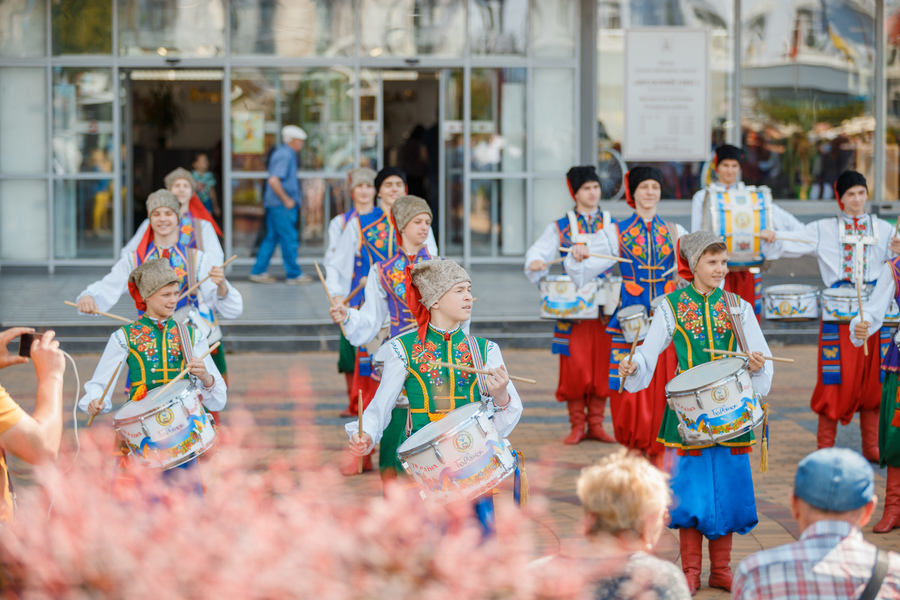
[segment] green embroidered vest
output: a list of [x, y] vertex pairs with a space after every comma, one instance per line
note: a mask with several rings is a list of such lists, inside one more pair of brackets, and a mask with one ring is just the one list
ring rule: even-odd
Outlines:
[[[144, 314], [139, 320], [122, 327], [128, 346], [127, 364], [130, 380], [130, 400], [142, 400], [148, 391], [164, 385], [173, 379], [186, 366], [181, 345], [181, 335], [176, 321], [170, 317], [162, 331], [155, 321]], [[194, 330], [188, 326], [191, 336], [191, 346], [194, 341]]]
[[[408, 372], [404, 388], [409, 401], [413, 433], [433, 421], [440, 420], [449, 412], [471, 402], [480, 401], [482, 397], [476, 374], [430, 365], [430, 361], [441, 361], [470, 367], [474, 366], [467, 338], [461, 327], [451, 333], [444, 334], [429, 326], [424, 342], [419, 339], [417, 329], [395, 338], [401, 343], [406, 357]], [[484, 365], [486, 361], [488, 339], [474, 338]]]
[[[711, 361], [714, 355], [704, 351], [706, 349], [736, 351], [736, 342], [722, 289], [717, 288], [707, 296], [702, 295], [693, 284], [664, 296], [675, 316], [675, 331], [673, 339], [678, 360], [680, 372]], [[678, 420], [676, 413], [667, 406], [663, 418], [658, 440], [666, 446], [688, 449], [700, 449], [713, 445], [683, 445], [677, 430]], [[754, 443], [753, 432], [749, 433], [719, 444], [725, 446], [748, 446]]]

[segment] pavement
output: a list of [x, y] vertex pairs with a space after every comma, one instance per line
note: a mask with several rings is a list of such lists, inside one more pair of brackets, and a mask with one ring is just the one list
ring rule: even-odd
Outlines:
[[[230, 380], [229, 407], [223, 412], [225, 428], [239, 407], [246, 408], [256, 423], [260, 445], [272, 448], [258, 457], [261, 465], [274, 456], [317, 445], [316, 460], [327, 468], [338, 468], [346, 442], [339, 413], [347, 404], [344, 379], [335, 372], [336, 354], [332, 352], [265, 354], [242, 353], [228, 355]], [[568, 447], [559, 442], [569, 431], [565, 406], [554, 399], [557, 378], [557, 361], [548, 351], [509, 349], [503, 352], [510, 373], [538, 379], [538, 385], [518, 385], [526, 409], [520, 423], [509, 438], [514, 447], [526, 456], [533, 497], [547, 498], [550, 519], [534, 526], [542, 551], [552, 555], [558, 547], [558, 541], [577, 540], [582, 534], [582, 512], [575, 491], [575, 481], [581, 469], [615, 450], [619, 446], [590, 441]], [[777, 364], [772, 394], [766, 399], [771, 406], [769, 472], [758, 474], [759, 451], [750, 454], [760, 522], [751, 533], [734, 538], [732, 567], [750, 553], [794, 541], [800, 533], [790, 514], [789, 501], [797, 461], [815, 449], [816, 416], [807, 408], [815, 380], [816, 348], [812, 345], [772, 346], [773, 355], [795, 358], [796, 364]], [[0, 372], [1, 384], [30, 411], [35, 391], [34, 372], [26, 365]], [[349, 494], [374, 497], [381, 493], [379, 476], [369, 473], [344, 479]], [[679, 560], [677, 534], [666, 530], [656, 550], [659, 555], [675, 562]], [[882, 536], [871, 533], [871, 524], [863, 529], [866, 538], [886, 549], [897, 550], [900, 545], [900, 529]], [[839, 429], [837, 441], [839, 446], [861, 449], [857, 421]], [[75, 359], [82, 383], [91, 376], [99, 355], [77, 355]], [[64, 401], [70, 416], [75, 382], [70, 369], [66, 376]], [[728, 593], [703, 587], [695, 598], [728, 598]], [[66, 428], [63, 454], [71, 458], [73, 443], [72, 422]], [[111, 416], [100, 416], [92, 428], [107, 428], [112, 437]], [[27, 469], [20, 463], [11, 465], [18, 481], [27, 481]], [[884, 496], [884, 472], [875, 470], [878, 497]], [[704, 558], [704, 584], [709, 566]], [[507, 481], [501, 493], [510, 493]], [[87, 421], [79, 415], [80, 427]], [[607, 432], [613, 431], [607, 417]], [[880, 505], [874, 521], [882, 514]]]

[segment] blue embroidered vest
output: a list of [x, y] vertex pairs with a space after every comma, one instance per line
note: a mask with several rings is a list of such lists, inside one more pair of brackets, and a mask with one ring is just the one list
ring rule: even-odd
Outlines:
[[[148, 260], [159, 258], [167, 258], [170, 264], [179, 280], [179, 290], [182, 294], [195, 283], [196, 276], [196, 250], [186, 247], [179, 242], [166, 251], [162, 251], [151, 241], [144, 256], [140, 256], [136, 250], [133, 254], [135, 268]], [[190, 295], [180, 299], [176, 306], [176, 310], [188, 305], [197, 306], [199, 290], [197, 290]]]
[[375, 207], [372, 212], [365, 215], [358, 215], [357, 218], [360, 232], [359, 243], [354, 263], [354, 271], [351, 284], [351, 291], [357, 287], [361, 278], [367, 276], [372, 265], [390, 258], [396, 253], [396, 237], [388, 216], [379, 207]]
[[[341, 231], [342, 231], [346, 228], [347, 224], [357, 217], [358, 213], [354, 207], [341, 215], [342, 219]], [[361, 290], [351, 298], [348, 303], [348, 306], [352, 308], [359, 308], [364, 298], [364, 294]], [[354, 275], [351, 287], [351, 291], [355, 289], [359, 282], [359, 280], [356, 276], [356, 271], [354, 271]]]
[[[405, 269], [411, 262], [409, 256], [404, 252], [400, 251], [389, 260], [376, 263], [379, 283], [387, 295], [390, 319], [390, 338], [394, 338], [401, 332], [415, 326], [416, 322], [409, 309], [407, 302], [405, 283]], [[424, 246], [413, 259], [412, 264], [433, 259]]]

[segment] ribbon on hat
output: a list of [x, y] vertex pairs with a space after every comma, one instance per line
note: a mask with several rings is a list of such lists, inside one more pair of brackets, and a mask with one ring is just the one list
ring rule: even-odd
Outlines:
[[690, 283], [694, 278], [693, 272], [691, 271], [688, 259], [684, 258], [680, 250], [680, 246], [681, 240], [679, 239], [676, 245], [677, 268], [678, 275], [680, 278]]
[[430, 311], [421, 301], [421, 295], [417, 287], [413, 284], [412, 280], [411, 271], [414, 264], [408, 264], [405, 269], [405, 284], [408, 308], [415, 319], [418, 326], [417, 332], [419, 339], [424, 342], [430, 320]]
[[397, 226], [393, 211], [393, 208], [390, 213], [389, 218], [391, 224], [394, 230], [397, 247], [398, 250], [402, 248], [402, 234], [400, 230]]
[[844, 209], [844, 204], [838, 191], [837, 181], [835, 181], [833, 185], [833, 187], [836, 199], [840, 209], [843, 213]]
[[567, 177], [566, 179], [567, 187], [573, 200], [576, 200], [575, 194], [575, 190], [573, 190], [571, 182]]
[[626, 199], [626, 203], [632, 208], [636, 208], [635, 202], [632, 196], [630, 188], [629, 179], [630, 170], [625, 173], [624, 178], [624, 187]]
[[[223, 237], [223, 233], [211, 215], [202, 203], [198, 196], [195, 193], [191, 198], [189, 204], [189, 210], [192, 216], [196, 218], [210, 222], [218, 236]], [[199, 236], [200, 232], [199, 231], [194, 234]]]
[[133, 281], [129, 281], [128, 286], [129, 293], [134, 300], [135, 301], [135, 305], [138, 311], [145, 312], [147, 308], [147, 306], [139, 291], [137, 285]]

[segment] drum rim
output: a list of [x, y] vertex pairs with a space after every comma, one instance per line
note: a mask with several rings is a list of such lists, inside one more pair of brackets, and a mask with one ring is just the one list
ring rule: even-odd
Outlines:
[[[144, 400], [129, 400], [114, 413], [113, 418], [114, 425], [119, 424], [129, 424], [135, 422], [140, 422], [140, 420], [156, 414], [169, 407], [177, 400], [181, 397], [184, 392], [172, 395], [168, 402], [162, 403], [152, 410], [137, 415], [126, 417], [120, 419], [116, 417], [120, 412], [126, 408], [143, 401]], [[189, 379], [182, 379], [189, 384], [185, 391], [197, 390]], [[174, 384], [173, 389], [177, 387], [180, 384]], [[149, 390], [148, 393], [152, 392], [155, 390]]]
[[415, 435], [424, 429], [424, 427], [413, 434], [397, 447], [397, 457], [404, 461], [406, 456], [413, 456], [424, 451], [425, 448], [433, 446], [437, 442], [454, 435], [465, 429], [469, 421], [474, 421], [477, 415], [481, 412], [487, 412], [487, 402], [480, 401], [468, 403], [454, 410], [458, 410], [470, 406], [481, 404], [481, 406], [470, 415], [466, 419], [425, 443], [420, 444], [409, 449], [401, 452], [401, 448]]
[[[822, 291], [815, 286], [806, 284], [777, 284], [763, 289], [763, 296], [767, 298], [790, 299], [797, 299], [811, 297], [818, 297]], [[777, 288], [788, 288], [786, 287], [806, 288], [806, 291], [789, 292], [781, 291]]]
[[[641, 304], [634, 304], [624, 307], [620, 307], [618, 310], [618, 319], [621, 323], [621, 321], [633, 320], [643, 315], [645, 319], [649, 320], [646, 307]], [[642, 309], [633, 313], [627, 313], [622, 317], [622, 311], [629, 309], [634, 307]]]
[[692, 396], [696, 394], [719, 386], [730, 379], [737, 379], [744, 371], [749, 373], [748, 360], [737, 357], [728, 357], [726, 358], [708, 362], [696, 366], [698, 367], [722, 361], [738, 360], [742, 362], [742, 366], [738, 370], [733, 373], [708, 384], [682, 392], [669, 392], [669, 385], [682, 375], [688, 373], [691, 369], [680, 373], [666, 384], [665, 390], [667, 397], [675, 397]]
[[[548, 281], [549, 282], [565, 281], [569, 282], [573, 282], [571, 276], [564, 274], [560, 275], [547, 275], [541, 278], [540, 282]], [[584, 283], [588, 283], [592, 280], [590, 280]]]

